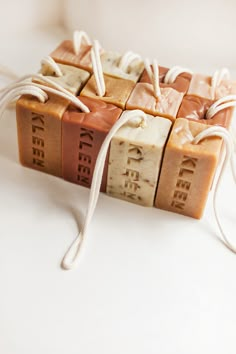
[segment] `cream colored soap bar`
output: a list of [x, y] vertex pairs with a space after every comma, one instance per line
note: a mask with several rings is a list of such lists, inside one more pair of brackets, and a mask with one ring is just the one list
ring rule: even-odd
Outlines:
[[104, 73], [111, 76], [130, 80], [135, 82], [136, 83], [141, 75], [144, 69], [144, 64], [142, 60], [137, 59], [132, 61], [125, 71], [120, 68], [119, 65], [122, 58], [122, 57], [119, 53], [108, 51], [110, 52], [104, 52], [101, 56], [102, 65]]
[[[107, 184], [107, 194], [112, 196], [118, 198], [145, 206], [153, 206], [156, 188], [164, 147], [169, 131], [171, 127], [171, 123], [168, 119], [147, 115], [147, 127], [138, 127], [130, 122], [121, 127], [112, 140], [110, 148], [109, 162]], [[124, 111], [122, 116], [128, 112]]]
[[222, 144], [221, 138], [217, 137], [206, 138], [197, 144], [192, 143], [193, 138], [203, 131], [208, 128], [206, 125], [181, 118], [178, 118], [174, 124], [165, 151], [155, 202], [155, 206], [159, 208], [189, 216], [199, 219], [202, 216], [218, 163]]
[[[69, 91], [74, 95], [78, 95], [81, 90], [84, 86], [88, 80], [90, 76], [90, 73], [82, 69], [78, 68], [68, 65], [61, 64], [57, 64], [61, 70], [61, 71], [63, 75], [57, 77], [53, 71], [47, 66], [43, 65], [40, 72], [43, 76], [46, 76], [53, 81]], [[42, 83], [44, 83], [43, 80]]]

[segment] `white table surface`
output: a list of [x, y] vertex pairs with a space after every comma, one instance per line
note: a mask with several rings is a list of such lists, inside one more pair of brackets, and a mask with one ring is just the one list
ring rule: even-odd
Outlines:
[[[235, 353], [236, 319], [236, 256], [225, 248], [219, 238], [219, 233], [213, 216], [212, 197], [210, 197], [202, 221], [151, 208], [145, 208], [101, 195], [88, 235], [85, 250], [78, 269], [70, 272], [61, 271], [60, 262], [67, 248], [77, 234], [79, 223], [83, 220], [89, 195], [88, 190], [48, 175], [22, 167], [18, 161], [16, 126], [14, 110], [8, 110], [0, 121], [0, 197], [0, 354], [7, 354], [158, 354], [210, 354]], [[40, 59], [51, 51], [64, 37], [60, 31], [45, 30], [9, 38], [1, 37], [1, 64], [6, 64], [20, 74], [34, 72], [38, 69]], [[220, 194], [221, 212], [226, 231], [236, 240], [235, 204], [236, 190], [229, 169], [225, 175]]]

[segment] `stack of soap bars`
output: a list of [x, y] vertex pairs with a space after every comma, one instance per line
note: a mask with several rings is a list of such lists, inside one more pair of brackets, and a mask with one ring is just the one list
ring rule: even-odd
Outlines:
[[83, 112], [71, 104], [69, 99], [59, 97], [49, 92], [47, 102], [41, 103], [35, 97], [28, 95], [21, 96], [16, 105], [18, 136], [20, 161], [25, 166], [60, 177], [66, 180], [90, 188], [97, 156], [105, 138], [116, 121], [129, 110], [141, 110], [146, 114], [147, 122], [145, 127], [138, 129], [127, 123], [121, 127], [112, 139], [108, 150], [102, 179], [101, 190], [111, 196], [145, 206], [152, 206], [200, 219], [203, 213], [208, 194], [211, 188], [221, 152], [222, 139], [218, 137], [206, 138], [198, 144], [192, 144], [192, 138], [212, 125], [218, 125], [229, 128], [233, 115], [233, 108], [227, 108], [217, 113], [210, 119], [206, 119], [206, 114], [213, 103], [220, 98], [230, 94], [236, 94], [236, 83], [223, 78], [217, 87], [212, 88], [212, 78], [207, 76], [182, 72], [170, 83], [167, 79], [170, 69], [159, 66], [160, 97], [156, 98], [153, 93], [153, 86], [142, 59], [135, 57], [124, 70], [121, 64], [125, 57], [119, 54], [101, 49], [100, 53], [106, 89], [105, 95], [101, 97], [97, 95], [95, 78], [91, 61], [91, 45], [82, 40], [79, 51], [75, 51], [72, 40], [65, 40], [50, 55], [63, 73], [59, 77], [46, 66], [42, 66], [41, 74], [49, 77], [76, 96], [89, 108], [89, 113]]

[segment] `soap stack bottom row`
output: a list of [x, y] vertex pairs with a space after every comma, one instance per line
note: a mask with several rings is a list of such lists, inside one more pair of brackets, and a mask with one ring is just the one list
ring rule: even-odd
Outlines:
[[[118, 198], [145, 206], [153, 206], [197, 218], [201, 218], [218, 162], [222, 141], [219, 137], [206, 139], [196, 145], [192, 144], [193, 138], [209, 126], [186, 119], [178, 118], [173, 125], [170, 120], [162, 117], [146, 114], [147, 121], [145, 126], [140, 126], [129, 122], [120, 128], [113, 138], [108, 151], [102, 179], [101, 191]], [[96, 159], [104, 140], [111, 128], [120, 117], [130, 111], [123, 111], [117, 106], [100, 100], [87, 97], [78, 97], [89, 109], [91, 113], [85, 113], [71, 105], [67, 100], [50, 93], [48, 102], [40, 103], [36, 98], [27, 95], [23, 96], [18, 100], [16, 108], [20, 159], [23, 165], [61, 177], [68, 181], [87, 187], [91, 186]]]

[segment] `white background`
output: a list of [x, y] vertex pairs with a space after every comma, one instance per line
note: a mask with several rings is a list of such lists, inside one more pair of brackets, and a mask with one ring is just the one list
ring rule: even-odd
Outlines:
[[[14, 111], [8, 110], [1, 119], [0, 140], [0, 197], [0, 354], [90, 354], [94, 353], [105, 354], [194, 354], [205, 353], [210, 354], [235, 353], [236, 313], [236, 256], [227, 250], [220, 241], [212, 210], [212, 195], [208, 202], [204, 218], [200, 221], [155, 209], [140, 207], [101, 195], [88, 235], [85, 250], [78, 269], [69, 273], [60, 269], [60, 261], [67, 247], [76, 236], [87, 206], [89, 190], [20, 166], [18, 159], [16, 128]], [[0, 31], [1, 63], [15, 69], [18, 74], [38, 71], [40, 59], [51, 51], [65, 36], [63, 29], [48, 28], [39, 23], [30, 31], [23, 28], [16, 33]], [[219, 198], [221, 213], [226, 230], [235, 240], [235, 188], [229, 169], [225, 175]], [[186, 63], [200, 71], [211, 70], [211, 47], [202, 64], [198, 60], [200, 56]], [[232, 63], [233, 74], [236, 79], [232, 57], [225, 50], [224, 57]], [[169, 61], [174, 65], [175, 58], [169, 57]], [[109, 37], [113, 37], [113, 31], [109, 31]], [[146, 45], [142, 39], [140, 48]], [[134, 42], [132, 35], [127, 41]], [[114, 28], [114, 39], [118, 34]], [[21, 8], [21, 17], [25, 13]]]

